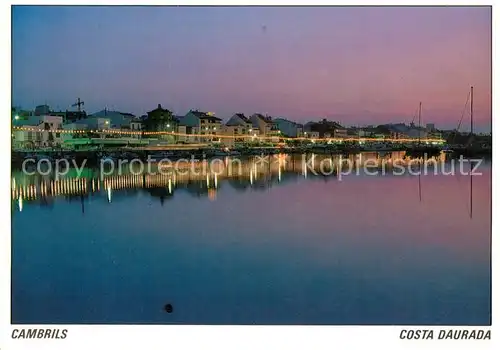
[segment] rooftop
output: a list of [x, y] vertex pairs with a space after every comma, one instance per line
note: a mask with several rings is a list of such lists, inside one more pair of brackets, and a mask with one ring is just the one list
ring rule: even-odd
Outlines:
[[157, 111], [167, 112], [171, 113], [171, 111], [167, 109], [163, 108], [162, 108], [161, 104], [158, 104], [157, 108], [154, 109], [146, 113], [153, 113]]
[[216, 117], [210, 113], [206, 112], [203, 112], [195, 110], [191, 110], [190, 113], [201, 119], [209, 120], [214, 121], [221, 121], [222, 119]]
[[[246, 124], [251, 123], [251, 122], [248, 117], [247, 117], [242, 113], [236, 113], [230, 118], [226, 124], [228, 126], [240, 126]], [[235, 117], [240, 119], [241, 122], [240, 122], [236, 119], [235, 121]]]
[[246, 122], [249, 122], [249, 118], [244, 115], [243, 113], [236, 113], [235, 116], [239, 117], [241, 119]]
[[256, 113], [251, 116], [254, 117], [255, 117], [265, 122], [266, 123], [273, 123], [272, 118], [269, 116], [265, 116], [259, 113]]

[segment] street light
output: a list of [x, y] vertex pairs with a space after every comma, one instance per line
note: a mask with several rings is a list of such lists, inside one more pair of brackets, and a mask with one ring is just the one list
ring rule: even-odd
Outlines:
[[168, 127], [166, 128], [170, 128], [170, 124], [165, 125]]
[[19, 115], [15, 115], [14, 119], [17, 120], [19, 120]]

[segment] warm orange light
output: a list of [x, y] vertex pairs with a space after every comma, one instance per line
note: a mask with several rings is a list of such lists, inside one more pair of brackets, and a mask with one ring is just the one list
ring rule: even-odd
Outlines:
[[[136, 135], [140, 134], [147, 135], [167, 135], [165, 134], [176, 136], [199, 138], [211, 138], [239, 139], [246, 138], [253, 139], [257, 137], [257, 135], [240, 135], [236, 136], [232, 135], [215, 134], [193, 134], [179, 133], [171, 131], [154, 131], [156, 132], [149, 131], [139, 132], [120, 130], [113, 130], [110, 129], [106, 130], [89, 130], [89, 132], [102, 133], [107, 133], [129, 135]], [[428, 138], [419, 140], [414, 138], [387, 138], [382, 140], [377, 138], [336, 138], [312, 139], [305, 137], [298, 137], [294, 138], [290, 137], [279, 137], [283, 140], [293, 140], [317, 142], [317, 141], [334, 142], [371, 142], [369, 141], [384, 142], [433, 142], [444, 143], [445, 139], [433, 138]], [[28, 131], [43, 132], [46, 130], [37, 129], [29, 127], [18, 127], [14, 126], [13, 129], [17, 130]], [[62, 133], [77, 134], [82, 134], [86, 132], [85, 130], [61, 130]], [[259, 139], [266, 140], [273, 140], [274, 136], [259, 136]]]

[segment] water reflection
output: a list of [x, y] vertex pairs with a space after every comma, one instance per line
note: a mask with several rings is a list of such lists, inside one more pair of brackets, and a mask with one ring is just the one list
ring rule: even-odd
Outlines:
[[[51, 205], [56, 197], [67, 199], [97, 197], [104, 193], [109, 203], [113, 203], [113, 197], [119, 192], [125, 192], [129, 195], [141, 191], [160, 199], [161, 203], [179, 191], [186, 191], [199, 197], [207, 196], [211, 200], [216, 200], [219, 188], [227, 185], [239, 190], [263, 190], [301, 178], [334, 178], [347, 167], [347, 161], [355, 167], [368, 164], [375, 168], [384, 166], [390, 167], [396, 164], [407, 165], [409, 161], [413, 162], [417, 159], [407, 157], [404, 152], [391, 152], [385, 153], [367, 152], [347, 156], [339, 155], [291, 155], [281, 154], [269, 157], [227, 158], [213, 162], [205, 161], [193, 166], [185, 164], [185, 169], [162, 169], [164, 173], [159, 173], [158, 168], [153, 168], [151, 174], [134, 172], [134, 169], [125, 166], [109, 175], [107, 168], [102, 174], [98, 168], [84, 169], [80, 177], [75, 169], [71, 169], [67, 174], [55, 180], [55, 174], [42, 175], [38, 173], [27, 175], [19, 171], [13, 172], [12, 183], [12, 200], [18, 201], [18, 210], [22, 211], [23, 201], [27, 204], [38, 203], [45, 206]], [[435, 157], [429, 157], [428, 161], [442, 163], [446, 161], [446, 154], [442, 153]]]
[[[474, 216], [469, 218], [469, 180], [463, 176], [416, 176], [345, 176], [340, 182], [336, 175], [315, 175], [308, 166], [304, 172], [301, 156], [294, 160], [264, 164], [256, 157], [242, 161], [243, 172], [229, 172], [230, 159], [221, 160], [222, 172], [217, 175], [172, 173], [162, 176], [125, 174], [100, 177], [97, 169], [86, 169], [82, 180], [70, 175], [58, 181], [50, 177], [13, 175], [12, 186], [14, 205], [12, 225], [12, 322], [34, 324], [94, 323], [221, 324], [440, 324], [485, 325], [491, 322], [491, 271], [490, 267], [491, 237], [491, 164], [482, 166], [483, 175], [474, 178]], [[388, 159], [392, 162], [406, 159], [398, 155], [362, 154], [372, 160]], [[175, 311], [167, 314], [163, 310], [165, 303], [172, 303]], [[315, 155], [314, 163], [318, 168], [326, 155]]]

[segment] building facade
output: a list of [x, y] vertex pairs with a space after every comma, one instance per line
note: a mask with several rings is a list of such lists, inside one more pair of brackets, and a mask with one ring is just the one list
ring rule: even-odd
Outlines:
[[186, 127], [186, 138], [187, 142], [203, 143], [206, 142], [221, 142], [220, 137], [216, 136], [221, 133], [222, 119], [215, 117], [213, 113], [207, 112], [203, 112], [196, 110], [190, 110], [180, 121], [180, 125]]
[[27, 149], [49, 147], [58, 147], [62, 142], [62, 132], [63, 118], [59, 116], [45, 115], [37, 116], [33, 115], [25, 119], [14, 119], [13, 122], [12, 142], [15, 149], [20, 148]]
[[287, 137], [302, 137], [303, 135], [303, 125], [289, 120], [284, 118], [275, 118], [274, 122], [281, 133], [283, 135]]
[[259, 134], [259, 130], [256, 128], [254, 128], [252, 122], [245, 115], [241, 113], [237, 113], [232, 116], [225, 125], [222, 126], [222, 133], [226, 136], [223, 141], [227, 145], [233, 146], [238, 144], [249, 143], [255, 142]]
[[304, 125], [304, 131], [308, 133], [308, 135], [312, 133], [319, 134], [318, 138], [326, 138], [330, 137], [339, 138], [348, 138], [348, 130], [337, 122], [324, 119], [318, 122], [309, 122]]
[[153, 136], [164, 142], [170, 143], [174, 143], [178, 141], [176, 134], [178, 132], [179, 120], [173, 115], [171, 111], [167, 109], [162, 107], [160, 103], [156, 108], [148, 112], [146, 116], [142, 121], [141, 126], [141, 130], [149, 132], [160, 132], [162, 133]]

